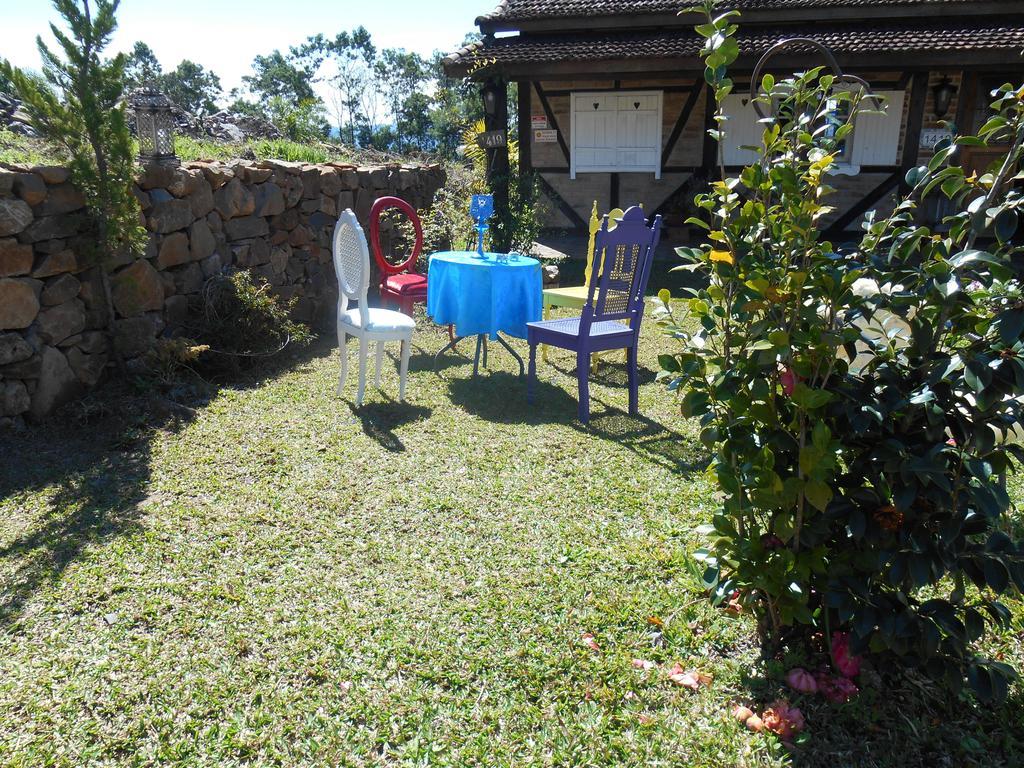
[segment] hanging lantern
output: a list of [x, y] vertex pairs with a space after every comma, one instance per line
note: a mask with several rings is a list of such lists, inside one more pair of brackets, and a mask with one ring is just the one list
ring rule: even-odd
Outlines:
[[139, 162], [145, 166], [153, 165], [178, 166], [180, 162], [174, 152], [174, 120], [172, 112], [172, 102], [162, 93], [152, 88], [143, 88], [133, 92], [128, 100], [135, 113], [137, 135], [139, 143]]
[[948, 111], [952, 100], [957, 92], [957, 88], [952, 83], [948, 76], [944, 76], [941, 82], [933, 88], [934, 110], [937, 119], [942, 119]]

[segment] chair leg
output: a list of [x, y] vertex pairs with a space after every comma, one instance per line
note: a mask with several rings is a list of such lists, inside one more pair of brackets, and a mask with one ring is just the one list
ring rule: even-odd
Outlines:
[[348, 361], [348, 352], [346, 344], [346, 335], [343, 331], [339, 330], [340, 371], [337, 392], [339, 396], [343, 395], [343, 390], [347, 375]]
[[527, 397], [527, 402], [533, 404], [534, 394], [534, 385], [536, 377], [536, 357], [537, 345], [534, 343], [530, 343], [528, 374]]
[[589, 421], [590, 410], [589, 401], [589, 386], [590, 352], [581, 350], [577, 352], [577, 361], [578, 395], [579, 400], [578, 407], [578, 416], [580, 421], [585, 424]]
[[381, 370], [383, 362], [384, 352], [384, 341], [378, 341], [376, 347], [375, 375], [374, 386], [378, 388], [380, 387], [381, 375]]
[[634, 416], [638, 415], [638, 382], [637, 347], [633, 345], [625, 349], [627, 360], [629, 395], [629, 411], [630, 415]]
[[359, 361], [359, 377], [356, 404], [357, 407], [361, 406], [365, 391], [367, 367], [367, 362], [369, 341], [364, 338], [360, 338]]
[[399, 401], [404, 401], [406, 384], [411, 347], [411, 338], [407, 339], [403, 339], [401, 343], [400, 381]]
[[[550, 319], [552, 307], [549, 305], [545, 305], [543, 309], [543, 320], [548, 320]], [[546, 364], [548, 361], [548, 345], [542, 345], [542, 359]]]

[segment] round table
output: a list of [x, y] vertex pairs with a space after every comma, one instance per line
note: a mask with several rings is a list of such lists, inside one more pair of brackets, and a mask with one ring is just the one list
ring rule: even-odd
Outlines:
[[486, 340], [487, 336], [503, 345], [518, 361], [523, 373], [523, 360], [501, 337], [499, 332], [520, 338], [527, 337], [527, 323], [540, 320], [542, 315], [542, 275], [539, 260], [516, 254], [503, 255], [488, 253], [482, 258], [473, 251], [448, 251], [432, 254], [429, 259], [428, 277], [427, 314], [439, 325], [455, 325], [456, 339], [438, 352], [437, 357], [455, 346], [458, 340], [475, 334], [478, 338], [474, 375], [477, 370], [482, 345], [486, 367]]

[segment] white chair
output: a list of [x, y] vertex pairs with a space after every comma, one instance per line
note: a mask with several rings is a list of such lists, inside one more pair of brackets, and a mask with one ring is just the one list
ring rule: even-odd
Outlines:
[[[346, 336], [353, 336], [359, 339], [359, 384], [355, 404], [361, 406], [365, 389], [368, 343], [377, 341], [375, 386], [379, 387], [385, 341], [401, 341], [400, 386], [399, 401], [404, 398], [412, 336], [415, 326], [414, 319], [400, 312], [367, 306], [367, 294], [370, 276], [369, 252], [364, 232], [351, 209], [346, 209], [339, 216], [333, 236], [333, 259], [339, 286], [337, 324], [341, 361], [338, 394], [342, 395], [347, 373], [347, 361]], [[349, 299], [358, 301], [356, 308], [348, 309]]]

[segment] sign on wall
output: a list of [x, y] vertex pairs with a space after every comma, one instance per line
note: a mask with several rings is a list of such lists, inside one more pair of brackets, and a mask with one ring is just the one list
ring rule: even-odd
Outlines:
[[547, 129], [549, 126], [546, 115], [533, 115], [531, 118], [531, 126], [533, 130], [540, 130]]
[[920, 144], [920, 148], [925, 149], [933, 149], [940, 141], [947, 140], [952, 140], [953, 136], [951, 131], [947, 128], [938, 127], [940, 128], [926, 128], [921, 131]]
[[552, 143], [557, 142], [558, 131], [553, 129], [534, 130], [534, 141], [538, 143]]
[[478, 145], [482, 148], [489, 149], [493, 149], [506, 146], [507, 140], [505, 131], [501, 130], [492, 130], [480, 134], [477, 139]]

